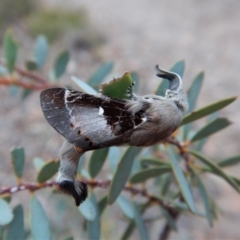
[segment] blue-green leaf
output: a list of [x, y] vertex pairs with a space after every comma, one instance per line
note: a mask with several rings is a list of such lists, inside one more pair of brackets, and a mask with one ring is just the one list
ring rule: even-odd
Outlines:
[[230, 157], [223, 160], [219, 162], [218, 163], [219, 166], [222, 167], [226, 167], [234, 165], [239, 163], [240, 161], [240, 155], [235, 155], [237, 156]]
[[20, 240], [24, 240], [25, 238], [24, 221], [24, 215], [23, 208], [21, 205], [17, 205], [13, 210], [14, 217], [12, 221], [8, 226], [6, 234], [6, 240], [13, 240], [15, 239]]
[[103, 197], [102, 197], [100, 201], [98, 203], [99, 216], [101, 216], [107, 205], [107, 195]]
[[19, 148], [15, 148], [11, 150], [11, 158], [15, 174], [19, 179], [22, 177], [24, 167], [25, 157], [24, 148], [20, 147]]
[[114, 147], [110, 147], [110, 150], [108, 155], [109, 165], [110, 169], [112, 173], [116, 173], [115, 172], [120, 161], [121, 154], [120, 149], [121, 148], [117, 147], [113, 146]]
[[[184, 72], [185, 67], [185, 63], [182, 59], [181, 61], [179, 61], [171, 67], [169, 71], [176, 73], [181, 77], [182, 77]], [[167, 80], [162, 80], [162, 81], [159, 85], [157, 89], [156, 94], [159, 95], [164, 96], [167, 89], [169, 89], [169, 81]]]
[[190, 188], [183, 172], [179, 165], [179, 164], [175, 156], [175, 155], [169, 147], [169, 152], [170, 160], [172, 165], [173, 171], [180, 188], [182, 194], [191, 211], [194, 213], [195, 212], [195, 208], [193, 198], [191, 193]]
[[133, 219], [134, 219], [134, 210], [132, 204], [125, 196], [121, 195], [119, 195], [118, 199], [117, 197], [117, 202], [124, 213], [128, 218]]
[[43, 66], [47, 58], [48, 50], [48, 41], [46, 37], [42, 35], [39, 35], [36, 40], [34, 48], [34, 56], [39, 69], [41, 69]]
[[236, 97], [232, 97], [230, 98], [224, 99], [211, 104], [207, 106], [192, 112], [186, 115], [183, 120], [181, 124], [182, 125], [184, 125], [197, 120], [208, 115], [217, 111], [225, 107], [230, 104], [238, 98]]
[[143, 182], [150, 178], [153, 178], [166, 173], [172, 171], [172, 170], [171, 166], [163, 165], [164, 166], [152, 168], [146, 169], [139, 171], [133, 175], [130, 179], [130, 183], [135, 184]]
[[93, 201], [92, 202], [91, 197], [88, 197], [78, 208], [82, 214], [85, 218], [86, 220], [90, 221], [94, 221], [94, 218], [95, 220], [97, 214], [97, 210], [95, 205]]
[[202, 85], [204, 77], [204, 73], [202, 72], [198, 74], [192, 83], [187, 93], [187, 95], [189, 106], [188, 112], [192, 112], [195, 109], [197, 101]]
[[168, 210], [163, 207], [160, 207], [161, 212], [164, 217], [167, 221], [168, 225], [170, 226], [172, 230], [177, 231], [177, 228], [175, 220], [173, 218], [168, 211]]
[[13, 72], [13, 71], [15, 64], [17, 56], [18, 48], [18, 47], [13, 37], [12, 31], [10, 30], [8, 30], [4, 36], [3, 44], [4, 50], [4, 55], [6, 62], [7, 67], [10, 73]]
[[135, 147], [129, 147], [126, 151], [121, 160], [119, 164], [115, 174], [111, 183], [109, 192], [108, 197], [108, 204], [112, 204], [116, 199], [117, 198], [124, 187], [126, 183], [131, 172], [131, 170], [134, 158], [136, 157], [139, 152], [140, 152], [141, 148]]
[[99, 89], [100, 84], [101, 84], [106, 76], [110, 73], [112, 69], [114, 64], [113, 64], [112, 60], [111, 62], [108, 62], [100, 66], [93, 74], [90, 78], [88, 82], [88, 84], [92, 86], [93, 88], [98, 89]]
[[13, 214], [11, 209], [8, 203], [4, 200], [0, 198], [0, 225], [4, 225], [8, 224], [12, 221], [13, 217]]
[[89, 94], [94, 95], [98, 94], [98, 92], [93, 88], [89, 85], [83, 81], [74, 76], [71, 76], [72, 81], [77, 85], [80, 89]]
[[191, 168], [192, 172], [193, 173], [197, 183], [199, 190], [201, 196], [204, 204], [205, 208], [206, 215], [210, 226], [212, 227], [213, 225], [213, 219], [211, 205], [211, 201], [209, 197], [206, 189], [203, 183], [202, 182], [200, 177], [196, 170], [193, 168]]
[[153, 158], [143, 158], [142, 160], [141, 158], [141, 163], [142, 167], [157, 166], [155, 167], [169, 166], [170, 164], [168, 162]]
[[93, 194], [91, 194], [90, 199], [91, 201], [94, 205], [96, 211], [96, 215], [94, 220], [92, 221], [87, 221], [87, 225], [89, 240], [99, 240], [100, 238], [101, 233], [100, 224], [100, 217], [99, 213], [98, 206], [95, 195]]
[[65, 71], [70, 58], [69, 52], [68, 51], [64, 51], [60, 53], [57, 57], [55, 61], [54, 67], [53, 71], [54, 69], [54, 75], [55, 79], [59, 79]]
[[39, 172], [37, 176], [37, 180], [39, 183], [43, 183], [45, 182], [54, 176], [58, 171], [59, 165], [60, 165], [59, 161], [55, 161], [53, 160], [51, 161], [50, 161], [43, 165]]
[[223, 171], [217, 164], [201, 155], [201, 154], [195, 151], [189, 150], [188, 152], [194, 156], [202, 162], [209, 167], [209, 171], [221, 177], [226, 181], [238, 192], [240, 192], [240, 190], [236, 182]]
[[35, 240], [50, 240], [51, 238], [51, 234], [49, 222], [46, 214], [41, 204], [34, 195], [31, 200], [31, 231]]
[[41, 158], [36, 157], [33, 159], [33, 163], [36, 170], [38, 171], [43, 167], [45, 163]]
[[92, 178], [96, 177], [99, 172], [101, 169], [106, 159], [108, 154], [109, 148], [102, 148], [104, 149], [100, 149], [93, 151], [93, 152], [90, 159], [89, 166], [89, 172]]
[[218, 118], [209, 123], [201, 129], [192, 137], [190, 141], [193, 142], [200, 140], [214, 134], [215, 133], [225, 128], [231, 124], [228, 119], [224, 118]]
[[133, 203], [134, 215], [135, 223], [137, 226], [139, 231], [140, 237], [142, 240], [146, 240], [150, 239], [149, 236], [148, 231], [142, 219], [142, 216], [137, 205], [133, 201], [132, 205]]
[[30, 71], [34, 71], [38, 69], [38, 66], [36, 62], [32, 60], [29, 60], [25, 62], [25, 64], [26, 68]]

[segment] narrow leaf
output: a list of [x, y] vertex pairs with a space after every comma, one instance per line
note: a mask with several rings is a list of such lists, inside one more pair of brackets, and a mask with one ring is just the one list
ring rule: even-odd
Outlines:
[[112, 69], [114, 64], [112, 63], [114, 62], [108, 62], [104, 64], [99, 67], [93, 74], [90, 78], [88, 82], [88, 84], [92, 86], [93, 88], [98, 89], [99, 89], [99, 87], [102, 82], [106, 76], [110, 73]]
[[133, 219], [134, 219], [134, 210], [132, 204], [127, 198], [122, 195], [119, 195], [118, 199], [117, 197], [117, 202], [119, 205], [121, 209], [128, 218]]
[[236, 182], [223, 171], [222, 170], [217, 164], [210, 160], [206, 158], [197, 152], [191, 150], [187, 151], [194, 156], [210, 168], [212, 173], [213, 173], [221, 177], [227, 181], [237, 192], [240, 192], [239, 188]]
[[26, 68], [30, 71], [34, 71], [38, 69], [38, 66], [36, 62], [32, 60], [29, 60], [25, 62], [25, 64]]
[[89, 164], [89, 172], [92, 178], [95, 178], [100, 171], [106, 159], [108, 154], [109, 148], [104, 148], [102, 149], [96, 150], [92, 153]]
[[24, 148], [20, 147], [21, 148], [15, 148], [11, 150], [11, 159], [13, 166], [15, 174], [18, 178], [21, 178], [23, 173], [25, 158]]
[[14, 68], [17, 56], [18, 47], [13, 37], [12, 31], [10, 30], [8, 30], [4, 36], [3, 44], [4, 50], [4, 55], [6, 60], [6, 64], [8, 69], [10, 73], [12, 73]]
[[99, 240], [100, 238], [101, 233], [100, 224], [100, 218], [99, 213], [98, 206], [95, 195], [93, 193], [90, 197], [91, 201], [94, 205], [96, 211], [96, 215], [94, 220], [92, 221], [87, 221], [87, 227], [89, 238], [89, 240]]
[[184, 198], [190, 209], [193, 213], [195, 212], [195, 208], [192, 195], [190, 189], [190, 188], [184, 174], [181, 169], [175, 156], [173, 152], [169, 148], [169, 154], [173, 170], [175, 176], [179, 185], [181, 192]]
[[168, 162], [159, 160], [160, 159], [150, 158], [143, 158], [141, 161], [141, 165], [144, 167], [155, 166], [159, 167], [164, 166], [170, 166], [170, 164]]
[[140, 237], [142, 240], [146, 240], [150, 239], [148, 233], [147, 229], [142, 219], [142, 216], [137, 205], [133, 201], [133, 206], [135, 219], [135, 223], [137, 226], [139, 231]]
[[60, 78], [65, 71], [69, 60], [70, 59], [70, 55], [69, 55], [68, 51], [65, 51], [61, 52], [58, 56], [55, 61], [54, 68], [54, 76], [56, 79]]
[[225, 128], [231, 124], [228, 119], [224, 118], [218, 118], [209, 123], [201, 129], [192, 137], [190, 141], [193, 142], [200, 140], [214, 134], [215, 133]]
[[50, 240], [51, 238], [51, 234], [49, 222], [46, 214], [41, 204], [34, 195], [31, 200], [31, 231], [35, 240]]
[[72, 81], [77, 85], [80, 89], [89, 94], [94, 95], [98, 94], [98, 92], [93, 88], [89, 85], [83, 81], [74, 76], [71, 76]]
[[235, 156], [231, 157], [230, 157], [219, 162], [218, 163], [219, 166], [222, 167], [226, 167], [234, 165], [240, 162], [240, 155]]
[[33, 163], [36, 170], [39, 171], [45, 164], [45, 162], [40, 158], [36, 157], [33, 159]]
[[96, 207], [94, 203], [91, 199], [91, 197], [88, 197], [78, 208], [86, 220], [90, 221], [94, 221], [95, 217], [96, 219], [97, 212]]
[[192, 112], [195, 109], [198, 97], [202, 86], [204, 77], [204, 73], [202, 72], [198, 74], [191, 85], [187, 93], [187, 95], [189, 106], [188, 112]]
[[211, 201], [208, 194], [206, 189], [199, 175], [195, 169], [191, 167], [192, 172], [196, 180], [200, 193], [201, 196], [204, 204], [205, 208], [206, 215], [210, 226], [212, 227], [213, 225], [213, 219], [211, 205]]
[[4, 200], [0, 198], [0, 225], [4, 225], [8, 224], [12, 221], [13, 217], [13, 214], [11, 209], [8, 203]]
[[102, 198], [98, 203], [99, 216], [101, 216], [107, 205], [107, 195], [103, 197]]
[[192, 112], [186, 115], [183, 120], [181, 124], [182, 125], [192, 122], [208, 115], [221, 109], [225, 107], [237, 99], [237, 97], [232, 97], [230, 98], [224, 99], [211, 104], [198, 110]]
[[160, 182], [159, 187], [160, 191], [160, 195], [164, 196], [165, 195], [166, 195], [168, 191], [172, 181], [172, 174], [166, 174], [161, 176], [157, 179], [161, 180], [158, 182]]
[[131, 172], [131, 170], [134, 158], [136, 157], [139, 152], [140, 152], [141, 148], [133, 147], [129, 147], [126, 151], [121, 160], [115, 174], [111, 183], [109, 192], [108, 197], [108, 204], [112, 204], [116, 199], [117, 198], [124, 187], [126, 183]]
[[162, 207], [160, 207], [161, 212], [164, 217], [167, 221], [168, 225], [170, 226], [172, 230], [177, 231], [177, 228], [175, 220], [173, 218], [168, 211], [168, 210]]
[[41, 35], [37, 37], [34, 48], [34, 54], [37, 65], [40, 70], [43, 66], [47, 58], [48, 48], [48, 42], [46, 37], [42, 35]]
[[59, 161], [53, 161], [55, 160], [51, 161], [50, 161], [43, 165], [39, 172], [37, 176], [37, 180], [40, 184], [41, 183], [45, 182], [54, 176], [58, 171], [59, 165], [60, 165]]
[[[182, 77], [184, 72], [185, 67], [185, 63], [182, 59], [181, 61], [179, 61], [172, 66], [169, 71], [176, 73], [181, 77]], [[163, 79], [161, 83], [159, 85], [156, 92], [157, 95], [165, 96], [165, 93], [168, 88], [169, 90], [169, 81], [164, 79]]]
[[130, 178], [130, 182], [133, 184], [134, 184], [138, 183], [143, 182], [150, 178], [153, 178], [166, 173], [172, 171], [172, 170], [171, 166], [165, 166], [158, 167], [146, 169], [140, 171], [136, 173]]
[[120, 161], [121, 154], [120, 149], [121, 148], [117, 147], [113, 146], [115, 147], [110, 147], [109, 154], [108, 153], [109, 166], [112, 173], [115, 173], [116, 170]]
[[14, 217], [12, 221], [8, 226], [6, 234], [6, 240], [13, 240], [15, 239], [20, 240], [24, 240], [25, 238], [24, 221], [24, 215], [23, 208], [21, 205], [17, 205], [13, 210]]

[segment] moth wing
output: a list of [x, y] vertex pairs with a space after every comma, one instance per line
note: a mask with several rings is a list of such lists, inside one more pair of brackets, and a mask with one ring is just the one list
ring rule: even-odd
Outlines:
[[99, 96], [99, 97], [76, 91], [62, 88], [56, 88], [52, 89], [48, 89], [42, 92], [40, 97], [42, 109], [46, 119], [53, 128], [67, 139], [67, 140], [75, 145], [87, 150], [105, 147], [127, 143], [129, 134], [140, 124], [142, 123], [142, 113], [133, 114], [125, 108], [125, 101], [121, 100], [117, 100]]

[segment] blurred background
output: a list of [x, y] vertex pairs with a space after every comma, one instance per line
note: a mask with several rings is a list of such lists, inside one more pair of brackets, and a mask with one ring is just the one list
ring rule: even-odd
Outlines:
[[[240, 87], [239, 71], [240, 61], [240, 2], [236, 0], [225, 1], [221, 0], [204, 1], [188, 0], [175, 1], [171, 0], [149, 0], [127, 1], [104, 0], [100, 1], [80, 0], [44, 0], [40, 1], [20, 0], [0, 0], [0, 44], [6, 29], [12, 28], [16, 39], [20, 45], [21, 49], [17, 65], [21, 67], [23, 61], [32, 54], [34, 39], [40, 34], [44, 34], [51, 44], [48, 59], [49, 65], [60, 50], [65, 49], [69, 50], [71, 54], [71, 60], [62, 81], [70, 84], [70, 76], [74, 75], [82, 79], [86, 79], [105, 61], [115, 61], [114, 70], [107, 80], [121, 76], [125, 71], [137, 71], [141, 80], [139, 94], [146, 94], [154, 91], [159, 84], [159, 80], [155, 76], [154, 66], [158, 64], [162, 69], [169, 69], [175, 62], [184, 59], [186, 64], [185, 74], [183, 78], [185, 90], [200, 71], [205, 71], [205, 79], [198, 103], [200, 107], [223, 98], [239, 95]], [[25, 170], [25, 179], [34, 181], [34, 177], [32, 161], [33, 157], [38, 156], [46, 160], [56, 158], [63, 139], [47, 124], [42, 114], [39, 103], [39, 92], [35, 92], [22, 101], [20, 95], [10, 99], [7, 87], [0, 86], [0, 149], [1, 169], [0, 178], [2, 187], [14, 185], [15, 181], [9, 161], [10, 157], [9, 150], [14, 146], [25, 146], [27, 164]], [[216, 199], [222, 213], [213, 228], [209, 228], [207, 222], [197, 217], [182, 216], [178, 221], [179, 232], [171, 234], [171, 239], [239, 239], [240, 235], [239, 225], [240, 219], [240, 199], [236, 192], [220, 179], [210, 176], [209, 181], [209, 188]], [[213, 159], [221, 159], [226, 156], [239, 154], [240, 130], [240, 102], [238, 100], [221, 112], [222, 116], [227, 117], [234, 123], [225, 130], [211, 137], [204, 149], [206, 155]], [[121, 229], [110, 224], [109, 228], [113, 227], [114, 231], [106, 228], [105, 239], [113, 239], [115, 231], [121, 233]], [[225, 169], [234, 175], [239, 176], [239, 167]], [[14, 202], [21, 202], [26, 194], [20, 193], [14, 198]], [[46, 76], [49, 69], [48, 63], [42, 71], [42, 75]], [[153, 225], [151, 231], [158, 231], [158, 226]], [[3, 57], [2, 48], [0, 53]]]

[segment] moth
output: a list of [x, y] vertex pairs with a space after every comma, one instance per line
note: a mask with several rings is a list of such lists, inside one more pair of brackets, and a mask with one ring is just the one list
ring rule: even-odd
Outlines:
[[60, 134], [66, 139], [60, 151], [60, 166], [56, 180], [60, 190], [72, 196], [75, 200], [77, 206], [85, 200], [87, 196], [87, 187], [85, 183], [76, 180], [77, 169], [79, 158], [87, 151], [113, 146], [126, 144], [140, 147], [149, 146], [163, 141], [171, 135], [180, 125], [183, 117], [183, 113], [187, 110], [188, 106], [187, 100], [182, 88], [182, 79], [178, 74], [162, 70], [157, 65], [156, 68], [158, 77], [169, 80], [169, 89], [167, 89], [164, 97], [152, 94], [143, 96], [138, 96], [134, 95], [129, 99], [120, 99], [110, 98], [100, 93], [96, 95], [91, 95], [83, 92], [62, 88], [55, 88], [44, 90], [40, 96], [41, 107], [45, 117], [49, 124]]

